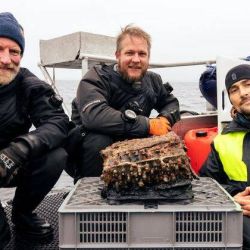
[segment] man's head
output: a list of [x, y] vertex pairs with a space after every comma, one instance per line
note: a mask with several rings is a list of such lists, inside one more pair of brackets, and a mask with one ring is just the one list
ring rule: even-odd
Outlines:
[[128, 25], [120, 33], [117, 38], [116, 47], [116, 57], [118, 64], [118, 69], [123, 78], [130, 82], [140, 81], [146, 72], [148, 68], [151, 45], [151, 40], [150, 35], [145, 32], [141, 28]]
[[21, 58], [24, 51], [25, 44], [23, 32], [22, 28], [13, 15], [10, 13], [4, 12], [6, 13], [0, 13], [0, 85], [8, 84], [15, 78], [19, 70]]
[[247, 117], [250, 118], [250, 65], [246, 64], [242, 64], [237, 66], [230, 69], [226, 76], [225, 81], [226, 88], [228, 92], [229, 98], [233, 106], [236, 110], [238, 112], [243, 114]]

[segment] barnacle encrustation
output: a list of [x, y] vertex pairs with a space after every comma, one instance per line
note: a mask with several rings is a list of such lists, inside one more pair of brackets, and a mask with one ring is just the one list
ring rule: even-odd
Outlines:
[[147, 199], [149, 189], [151, 194], [153, 189], [154, 196], [160, 197], [168, 199], [176, 194], [175, 190], [179, 190], [181, 194], [185, 188], [190, 190], [191, 182], [194, 176], [195, 176], [191, 168], [189, 159], [186, 154], [184, 145], [180, 137], [173, 132], [169, 132], [168, 134], [160, 136], [154, 136], [146, 138], [126, 140], [115, 143], [100, 152], [103, 158], [103, 172], [101, 176], [105, 186], [105, 190], [108, 191], [116, 192], [121, 199], [125, 196], [129, 197], [140, 196], [144, 194], [144, 198]]

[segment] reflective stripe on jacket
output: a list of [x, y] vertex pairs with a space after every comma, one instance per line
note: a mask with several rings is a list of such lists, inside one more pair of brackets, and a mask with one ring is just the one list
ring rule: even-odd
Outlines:
[[235, 181], [239, 181], [246, 182], [247, 180], [247, 168], [246, 164], [242, 161], [243, 153], [243, 141], [245, 136], [247, 132], [243, 131], [239, 132], [235, 132], [224, 134], [218, 135], [214, 140], [214, 144], [215, 148], [218, 153], [223, 166], [223, 168], [229, 179]]

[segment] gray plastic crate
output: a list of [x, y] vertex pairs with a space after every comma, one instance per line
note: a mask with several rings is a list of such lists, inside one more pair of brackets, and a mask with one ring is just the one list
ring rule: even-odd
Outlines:
[[199, 249], [229, 249], [234, 250], [242, 249], [242, 213], [239, 205], [234, 202], [231, 196], [215, 181], [209, 178], [201, 178], [192, 182], [194, 195], [194, 199], [186, 201], [172, 202], [158, 202], [158, 204], [145, 204], [142, 202], [136, 202], [117, 205], [109, 205], [100, 195], [102, 184], [99, 178], [85, 178], [78, 181], [74, 188], [67, 197], [59, 209], [59, 243], [60, 249], [143, 249], [149, 250], [174, 249], [184, 250]]

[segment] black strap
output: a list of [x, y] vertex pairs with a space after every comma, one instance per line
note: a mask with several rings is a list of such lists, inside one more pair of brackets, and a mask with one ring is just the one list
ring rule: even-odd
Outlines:
[[246, 164], [247, 168], [247, 183], [249, 187], [250, 183], [250, 152], [249, 154], [250, 146], [250, 133], [247, 133], [244, 138], [243, 145], [243, 159], [242, 159], [245, 164]]

